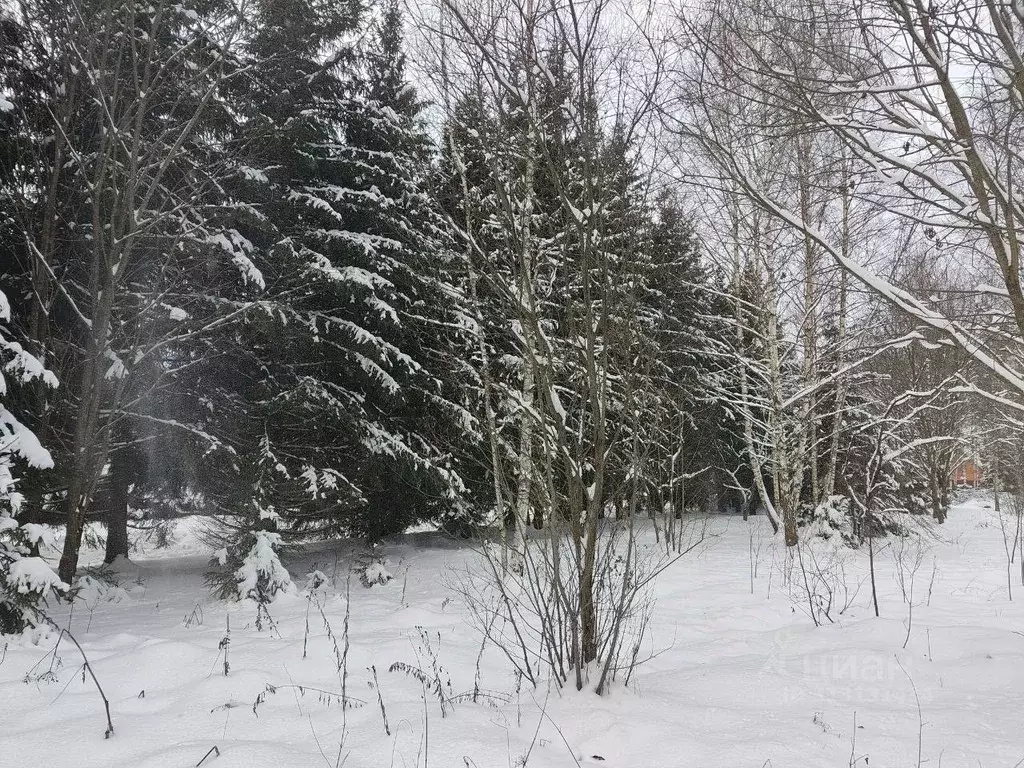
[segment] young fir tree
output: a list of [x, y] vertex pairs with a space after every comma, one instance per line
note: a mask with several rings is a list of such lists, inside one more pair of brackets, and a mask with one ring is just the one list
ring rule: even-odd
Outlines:
[[257, 625], [260, 629], [266, 606], [280, 594], [294, 591], [294, 583], [278, 555], [284, 543], [277, 527], [281, 517], [273, 502], [275, 484], [283, 473], [283, 468], [271, 447], [269, 437], [264, 435], [255, 454], [241, 471], [232, 506], [235, 514], [221, 524], [230, 526], [230, 535], [226, 546], [215, 552], [206, 580], [220, 598], [253, 599], [260, 607], [257, 616]]

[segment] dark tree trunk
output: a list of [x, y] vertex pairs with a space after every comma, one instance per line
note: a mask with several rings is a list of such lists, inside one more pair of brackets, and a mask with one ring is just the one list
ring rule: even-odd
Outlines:
[[796, 515], [794, 510], [788, 508], [783, 510], [783, 522], [785, 543], [787, 547], [792, 547], [798, 545], [798, 532]]
[[130, 470], [125, 460], [116, 456], [113, 462], [110, 495], [107, 506], [106, 519], [107, 535], [104, 562], [109, 564], [121, 556], [127, 558], [129, 549], [128, 530], [127, 523], [128, 519], [129, 475]]
[[61, 580], [67, 584], [71, 584], [75, 578], [85, 523], [85, 512], [81, 509], [85, 501], [81, 492], [81, 483], [79, 478], [82, 473], [80, 467], [76, 466], [75, 475], [72, 479], [65, 504], [66, 510], [66, 529], [65, 540], [60, 560], [58, 566], [58, 574]]
[[113, 452], [111, 459], [109, 488], [105, 516], [107, 532], [106, 548], [104, 562], [109, 564], [119, 557], [127, 558], [129, 553], [128, 522], [129, 497], [131, 486], [137, 479], [137, 475], [141, 468], [138, 454], [130, 442], [130, 433], [123, 428], [118, 431], [118, 437], [123, 446]]
[[929, 472], [929, 477], [932, 505], [933, 518], [940, 523], [944, 521], [945, 517], [945, 510], [943, 505], [942, 492], [938, 473], [934, 467], [930, 467]]

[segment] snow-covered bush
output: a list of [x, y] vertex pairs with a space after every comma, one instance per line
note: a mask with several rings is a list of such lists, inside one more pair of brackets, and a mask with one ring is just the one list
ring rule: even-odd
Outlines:
[[218, 550], [212, 558], [207, 578], [218, 597], [225, 599], [252, 599], [263, 605], [271, 603], [281, 593], [293, 593], [296, 587], [288, 571], [281, 562], [279, 554], [282, 547], [281, 534], [270, 530], [254, 530], [244, 534], [236, 544]]
[[846, 541], [852, 541], [853, 535], [850, 512], [850, 500], [845, 496], [837, 494], [828, 497], [815, 507], [806, 506], [802, 522], [806, 536], [822, 538], [827, 540], [837, 536]]
[[[0, 511], [0, 634], [21, 632], [24, 628], [37, 626], [45, 621], [44, 604], [48, 596], [67, 590], [68, 586], [61, 581], [47, 562], [40, 556], [33, 554], [43, 547], [52, 545], [49, 531], [42, 526], [31, 524], [20, 525], [9, 510]], [[0, 474], [6, 469], [0, 465]]]
[[5, 406], [11, 393], [9, 386], [40, 380], [48, 387], [57, 386], [56, 378], [33, 356], [11, 338], [6, 325], [10, 320], [10, 307], [5, 295], [0, 291], [0, 418], [0, 633], [19, 632], [29, 626], [38, 626], [45, 618], [43, 605], [48, 595], [68, 589], [38, 553], [43, 546], [51, 545], [48, 529], [36, 524], [20, 524], [16, 518], [24, 499], [17, 489], [16, 468], [19, 463], [38, 469], [47, 469], [53, 466], [52, 458], [33, 433]]
[[362, 586], [368, 588], [378, 585], [385, 585], [394, 578], [386, 565], [385, 558], [381, 555], [378, 546], [370, 544], [355, 556], [355, 560], [352, 571], [358, 578]]
[[273, 601], [278, 593], [289, 593], [294, 591], [294, 584], [289, 573], [280, 560], [278, 552], [283, 544], [279, 533], [267, 531], [257, 531], [253, 534], [252, 545], [242, 559], [242, 564], [236, 572], [237, 589], [240, 596], [252, 599], [265, 604]]
[[[935, 511], [932, 506], [931, 494], [927, 479], [917, 474], [910, 474], [899, 482], [896, 494], [901, 510], [912, 515], [932, 516]], [[943, 484], [938, 490], [940, 511], [947, 509], [949, 505], [948, 494]]]
[[273, 629], [274, 624], [267, 607], [281, 594], [295, 593], [296, 588], [290, 574], [280, 560], [279, 553], [282, 547], [281, 534], [268, 529], [276, 524], [274, 518], [262, 518], [260, 528], [245, 532], [237, 542], [214, 553], [207, 574], [207, 582], [220, 599], [253, 600], [256, 605], [255, 626], [261, 631], [266, 621]]
[[277, 462], [270, 448], [269, 438], [264, 437], [260, 451], [249, 466], [251, 478], [242, 478], [245, 491], [237, 506], [237, 515], [217, 521], [217, 527], [207, 532], [207, 541], [221, 545], [211, 560], [206, 581], [221, 599], [253, 599], [260, 607], [258, 617], [262, 616], [266, 605], [274, 601], [279, 594], [295, 592], [295, 586], [288, 571], [281, 562], [279, 554], [283, 547], [282, 537], [278, 530], [282, 519], [270, 500]]
[[328, 578], [320, 569], [316, 569], [307, 574], [305, 594], [308, 596], [321, 592], [326, 592], [326, 587], [329, 582]]
[[[857, 518], [857, 510], [852, 507], [850, 497], [840, 494], [836, 494], [829, 497], [816, 506], [805, 505], [801, 510], [800, 523], [804, 537], [839, 541], [851, 546], [857, 546], [868, 533], [868, 527], [865, 521]], [[901, 504], [902, 497], [893, 493], [881, 497], [882, 503], [872, 513], [871, 534], [877, 536], [903, 536], [908, 534], [903, 515], [918, 513]]]
[[120, 584], [114, 571], [107, 567], [103, 566], [96, 568], [86, 568], [74, 581], [69, 591], [69, 596], [76, 600], [82, 601], [88, 609], [92, 610], [101, 603], [119, 603], [128, 599], [128, 593]]
[[376, 555], [372, 551], [361, 558], [355, 569], [359, 577], [360, 582], [363, 586], [368, 588], [376, 585], [382, 585], [387, 583], [393, 579], [393, 575], [387, 569], [382, 558]]

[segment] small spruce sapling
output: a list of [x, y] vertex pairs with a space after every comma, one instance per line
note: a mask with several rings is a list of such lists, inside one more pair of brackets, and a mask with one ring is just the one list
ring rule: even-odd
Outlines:
[[280, 594], [295, 593], [295, 586], [288, 571], [281, 562], [279, 553], [284, 543], [278, 529], [280, 516], [269, 500], [268, 486], [272, 480], [268, 465], [273, 465], [274, 459], [269, 447], [269, 442], [265, 440], [258, 458], [254, 463], [255, 475], [251, 495], [244, 503], [230, 528], [228, 545], [214, 553], [207, 575], [207, 582], [220, 599], [253, 599], [257, 604], [257, 628], [261, 630], [264, 617], [269, 618], [267, 607]]
[[384, 585], [393, 579], [393, 575], [387, 570], [382, 557], [377, 554], [375, 550], [371, 549], [360, 557], [355, 570], [359, 577], [360, 583], [367, 588], [377, 585]]

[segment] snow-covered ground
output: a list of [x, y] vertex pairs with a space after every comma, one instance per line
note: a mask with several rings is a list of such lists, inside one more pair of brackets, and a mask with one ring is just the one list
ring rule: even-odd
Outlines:
[[[617, 768], [688, 766], [730, 768], [956, 766], [1014, 768], [1024, 759], [1021, 711], [1024, 681], [1024, 588], [1008, 600], [1005, 554], [999, 523], [984, 499], [954, 507], [947, 524], [926, 536], [913, 586], [913, 620], [906, 648], [908, 608], [901, 594], [893, 544], [884, 544], [877, 558], [881, 618], [874, 618], [866, 575], [866, 551], [842, 554], [852, 604], [841, 616], [842, 596], [826, 626], [815, 627], [807, 613], [798, 570], [788, 588], [783, 582], [784, 553], [761, 519], [713, 518], [707, 544], [670, 568], [658, 580], [652, 638], [656, 655], [609, 695], [524, 687], [517, 693], [513, 671], [492, 647], [483, 654], [479, 685], [506, 700], [455, 703], [443, 718], [437, 700], [412, 675], [388, 670], [395, 661], [427, 667], [433, 652], [454, 695], [473, 689], [480, 639], [452, 586], [476, 556], [471, 548], [432, 535], [412, 535], [384, 548], [393, 581], [367, 589], [351, 580], [347, 692], [367, 705], [342, 713], [335, 700], [307, 687], [340, 692], [334, 644], [313, 605], [306, 658], [302, 649], [309, 601], [300, 595], [282, 597], [270, 608], [277, 629], [257, 631], [251, 606], [213, 601], [202, 583], [207, 556], [187, 533], [175, 548], [138, 557], [123, 573], [120, 592], [84, 594], [69, 621], [110, 701], [115, 734], [105, 741], [105, 716], [91, 679], [82, 680], [80, 655], [66, 639], [57, 651], [60, 663], [49, 676], [54, 636], [33, 645], [29, 638], [9, 639], [0, 669], [0, 765], [53, 768], [194, 766], [216, 745], [202, 766], [259, 768], [428, 766], [463, 768], [599, 765]], [[325, 545], [287, 564], [300, 587], [313, 567], [330, 577], [324, 610], [342, 656], [346, 578], [353, 547]], [[221, 640], [230, 615], [229, 675], [223, 676]], [[915, 560], [916, 545], [905, 545], [904, 562]], [[390, 736], [385, 733], [380, 700], [387, 714]]]

